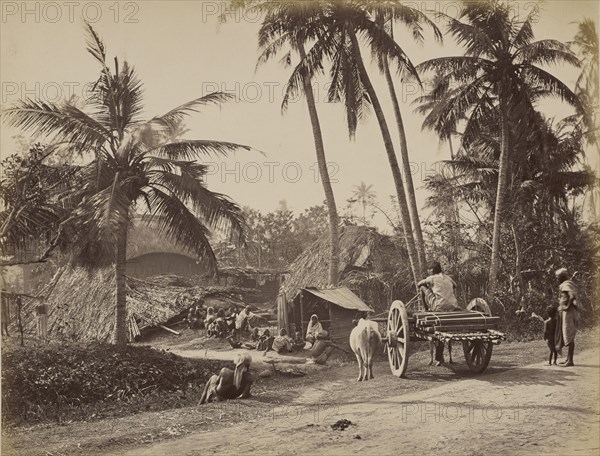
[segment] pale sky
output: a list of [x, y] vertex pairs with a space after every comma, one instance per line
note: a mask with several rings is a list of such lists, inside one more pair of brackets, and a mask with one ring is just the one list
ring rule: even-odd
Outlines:
[[[276, 210], [279, 200], [286, 199], [290, 209], [299, 212], [324, 200], [322, 187], [317, 178], [313, 138], [304, 98], [293, 102], [282, 117], [280, 110], [283, 88], [291, 69], [282, 68], [277, 59], [256, 71], [258, 18], [244, 15], [232, 17], [228, 23], [218, 27], [217, 17], [228, 4], [222, 1], [62, 2], [28, 2], [2, 1], [0, 26], [2, 107], [29, 96], [53, 101], [70, 94], [85, 95], [85, 84], [97, 79], [99, 67], [86, 51], [82, 17], [86, 17], [105, 42], [110, 64], [114, 55], [134, 65], [145, 87], [145, 112], [148, 117], [162, 113], [185, 102], [216, 90], [229, 91], [238, 98], [220, 107], [210, 107], [187, 122], [188, 138], [217, 139], [249, 145], [263, 152], [242, 152], [232, 159], [214, 163], [214, 175], [208, 178], [209, 188], [228, 194], [238, 203], [266, 211]], [[393, 182], [377, 121], [373, 115], [360, 124], [354, 142], [348, 139], [342, 106], [326, 103], [326, 77], [315, 82], [325, 145], [339, 209], [344, 206], [354, 187], [362, 181], [372, 185], [382, 206], [388, 208], [389, 195], [394, 193]], [[419, 205], [424, 204], [427, 194], [421, 187], [423, 178], [434, 169], [435, 162], [449, 158], [449, 152], [433, 133], [421, 131], [422, 117], [414, 113], [410, 104], [416, 93], [416, 86], [396, 83], [406, 129]], [[552, 38], [568, 42], [576, 33], [576, 22], [588, 17], [598, 20], [599, 5], [598, 1], [546, 1], [534, 31], [537, 39]], [[424, 46], [415, 45], [398, 25], [395, 36], [415, 64], [437, 56], [459, 54], [460, 50], [448, 36], [441, 45], [435, 43], [430, 33]], [[397, 137], [395, 123], [384, 80], [371, 64], [372, 78], [384, 107], [393, 137]], [[455, 1], [414, 1], [409, 3], [420, 8], [451, 14], [458, 9]], [[14, 130], [2, 126], [0, 154], [4, 157], [14, 151]], [[579, 71], [570, 68], [549, 68], [572, 87]], [[534, 1], [515, 2], [518, 13], [524, 16], [530, 12]], [[555, 115], [571, 113], [556, 103], [546, 107]]]

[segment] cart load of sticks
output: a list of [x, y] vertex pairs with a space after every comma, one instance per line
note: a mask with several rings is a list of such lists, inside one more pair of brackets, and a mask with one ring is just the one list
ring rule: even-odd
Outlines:
[[495, 316], [487, 316], [481, 312], [473, 311], [454, 311], [450, 312], [426, 312], [413, 314], [416, 319], [417, 329], [428, 333], [441, 332], [473, 332], [491, 330], [496, 330], [500, 322], [500, 318]]
[[491, 342], [498, 345], [502, 340], [506, 340], [506, 335], [496, 330], [489, 329], [485, 332], [454, 333], [442, 332], [436, 332], [426, 338], [429, 340], [438, 340], [446, 342], [451, 341], [466, 341], [479, 340]]

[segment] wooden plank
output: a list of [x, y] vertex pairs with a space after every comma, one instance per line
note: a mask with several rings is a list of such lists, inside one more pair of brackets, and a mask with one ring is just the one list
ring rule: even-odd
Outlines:
[[500, 318], [498, 317], [487, 317], [483, 315], [479, 314], [458, 314], [453, 315], [435, 316], [428, 316], [424, 318], [418, 318], [417, 321], [419, 323], [425, 323], [435, 321], [442, 321], [459, 319], [466, 320], [478, 319], [491, 318]]
[[448, 317], [452, 317], [461, 315], [472, 316], [479, 316], [483, 315], [479, 312], [471, 311], [452, 311], [448, 312], [420, 312], [412, 314], [419, 319], [425, 319], [429, 317], [443, 318]]
[[180, 333], [163, 325], [158, 325], [158, 327], [160, 327], [162, 329], [172, 333], [176, 335], [180, 335]]
[[483, 324], [496, 324], [500, 322], [500, 317], [482, 317], [478, 318], [469, 318], [467, 319], [463, 318], [449, 319], [431, 320], [422, 322], [418, 322], [419, 326], [426, 326], [449, 325], [457, 325], [470, 324], [474, 325]]
[[491, 328], [479, 326], [461, 325], [455, 326], [438, 326], [428, 327], [427, 329], [433, 328], [433, 332], [437, 332], [458, 331], [468, 331], [475, 332], [487, 329], [491, 329]]

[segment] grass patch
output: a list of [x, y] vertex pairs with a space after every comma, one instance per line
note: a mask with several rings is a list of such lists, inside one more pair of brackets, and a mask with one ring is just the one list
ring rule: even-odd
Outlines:
[[120, 347], [108, 344], [94, 343], [86, 345], [78, 344], [18, 347], [2, 351], [2, 416], [4, 425], [27, 424], [43, 422], [60, 422], [110, 416], [121, 416], [142, 411], [153, 411], [190, 405], [190, 398], [199, 398], [203, 385], [210, 376], [229, 363], [216, 360], [200, 360], [183, 358], [168, 352], [145, 347], [124, 346]]

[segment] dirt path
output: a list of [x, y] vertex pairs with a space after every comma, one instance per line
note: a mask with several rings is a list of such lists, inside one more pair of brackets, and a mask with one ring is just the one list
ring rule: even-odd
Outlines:
[[[197, 433], [182, 438], [111, 454], [132, 456], [173, 454], [182, 455], [219, 454], [353, 454], [435, 454], [439, 452], [445, 455], [543, 454], [596, 455], [600, 452], [600, 376], [599, 352], [598, 348], [578, 354], [576, 368], [549, 367], [538, 363], [479, 377], [444, 383], [426, 390], [373, 399], [373, 388], [378, 382], [365, 382], [358, 387], [358, 396], [343, 403], [324, 405], [334, 391], [344, 390], [347, 380], [329, 382], [307, 392], [288, 405], [257, 410], [243, 405], [243, 401], [236, 401], [237, 413], [244, 415], [245, 422], [227, 428], [227, 438], [220, 429]], [[330, 425], [343, 417], [354, 423], [344, 431], [331, 430]], [[370, 401], [359, 402], [361, 389], [371, 397]], [[217, 407], [232, 406], [228, 405], [210, 404]]]

